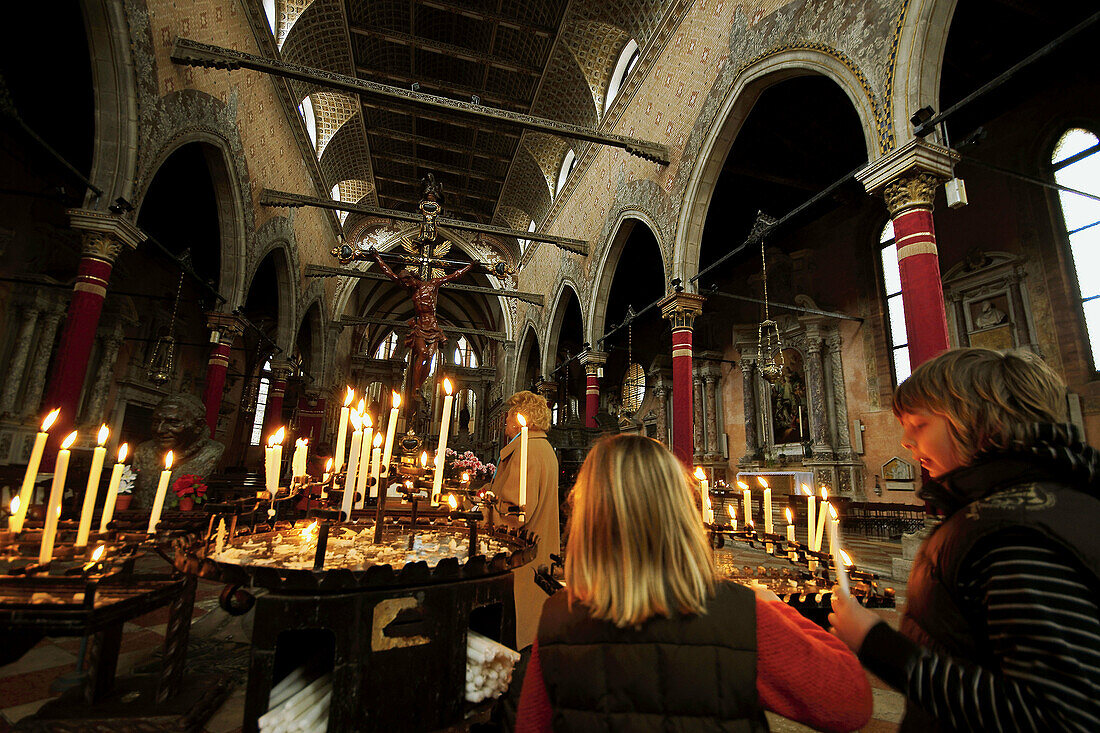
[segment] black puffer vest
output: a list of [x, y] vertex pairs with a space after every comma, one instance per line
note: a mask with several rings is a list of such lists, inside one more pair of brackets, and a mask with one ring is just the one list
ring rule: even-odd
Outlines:
[[[1095, 580], [1100, 577], [1100, 536], [1093, 521], [1100, 518], [1098, 482], [1100, 475], [1100, 454], [1081, 443], [1073, 426], [1035, 425], [1022, 432], [1013, 451], [985, 457], [924, 486], [920, 496], [944, 511], [948, 518], [924, 542], [914, 560], [907, 587], [908, 603], [899, 628], [907, 637], [929, 648], [995, 669], [986, 634], [963, 599], [958, 574], [971, 550], [983, 539], [1003, 530], [1031, 530], [1051, 540]], [[938, 731], [936, 724], [920, 710], [910, 705], [900, 731]]]
[[731, 583], [720, 583], [705, 615], [671, 619], [655, 618], [636, 628], [621, 629], [608, 622], [592, 619], [580, 602], [570, 611], [565, 592], [554, 595], [544, 605], [538, 636], [540, 663], [553, 711], [554, 731], [605, 731], [609, 733], [645, 733], [649, 731], [764, 731], [768, 729], [756, 692], [756, 648], [755, 597], [750, 589]]

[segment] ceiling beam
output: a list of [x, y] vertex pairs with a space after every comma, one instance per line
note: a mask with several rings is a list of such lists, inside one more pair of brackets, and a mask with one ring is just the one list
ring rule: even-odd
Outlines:
[[277, 76], [324, 86], [355, 94], [415, 105], [419, 108], [502, 124], [622, 149], [631, 154], [664, 165], [670, 162], [670, 150], [666, 145], [624, 136], [601, 132], [584, 126], [491, 108], [390, 86], [324, 70], [307, 67], [236, 50], [224, 48], [184, 38], [177, 38], [171, 54], [173, 63], [186, 66], [229, 69], [246, 68]]
[[541, 68], [507, 60], [495, 55], [481, 53], [458, 45], [427, 39], [409, 34], [377, 28], [368, 28], [351, 25], [350, 30], [353, 35], [376, 38], [437, 54], [460, 59], [479, 64], [486, 64], [492, 67], [537, 78], [541, 76]]
[[[337, 323], [342, 326], [375, 325], [389, 326], [396, 331], [406, 331], [410, 329], [407, 322], [403, 320], [378, 318], [374, 317], [342, 317]], [[456, 326], [441, 322], [440, 326], [444, 331], [459, 334], [480, 336], [499, 341], [510, 341], [505, 332]]]
[[[306, 206], [361, 214], [417, 223], [422, 222], [421, 214], [358, 204], [352, 204], [268, 189], [264, 189], [260, 196], [260, 206], [294, 208]], [[445, 227], [462, 231], [470, 231], [554, 244], [565, 250], [584, 255], [588, 254], [588, 241], [555, 236], [463, 221], [441, 217], [436, 219], [437, 227]]]
[[467, 153], [475, 157], [509, 164], [511, 158], [485, 152], [471, 145], [453, 143], [435, 138], [383, 128], [373, 128], [368, 130], [368, 135], [376, 136], [452, 152]]
[[[541, 306], [545, 306], [545, 297], [541, 294], [524, 292], [461, 284], [451, 282], [442, 286], [452, 290], [471, 292], [500, 297], [513, 298]], [[391, 278], [380, 272], [370, 270], [364, 271], [349, 268], [329, 267], [317, 265], [306, 265], [306, 277], [322, 278], [339, 276], [392, 282]]]
[[490, 11], [476, 9], [462, 5], [458, 5], [444, 0], [419, 0], [418, 4], [423, 6], [446, 11], [476, 20], [493, 22], [505, 27], [530, 33], [539, 37], [548, 38], [553, 37], [556, 32], [555, 28]]

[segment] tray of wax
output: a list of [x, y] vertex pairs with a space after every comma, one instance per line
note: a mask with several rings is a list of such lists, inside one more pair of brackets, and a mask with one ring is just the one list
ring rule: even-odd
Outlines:
[[297, 590], [330, 590], [443, 582], [501, 573], [532, 561], [538, 542], [524, 531], [501, 528], [479, 530], [476, 551], [470, 556], [468, 527], [444, 522], [419, 525], [411, 533], [407, 525], [386, 522], [382, 543], [374, 543], [374, 521], [330, 524], [322, 570], [315, 570], [319, 529], [316, 523], [299, 519], [296, 524], [277, 525], [273, 531], [240, 535], [219, 547], [215, 537], [176, 552], [176, 567], [224, 582]]

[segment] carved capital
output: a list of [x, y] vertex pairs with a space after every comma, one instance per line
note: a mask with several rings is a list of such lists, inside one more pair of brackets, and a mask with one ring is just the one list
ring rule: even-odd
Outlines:
[[243, 322], [237, 315], [218, 312], [208, 312], [206, 315], [208, 329], [219, 334], [218, 343], [231, 343], [243, 333], [245, 327]]
[[282, 360], [273, 360], [271, 364], [272, 382], [285, 382], [293, 371], [293, 366], [290, 362]]
[[578, 358], [580, 363], [584, 365], [586, 369], [586, 373], [589, 373], [589, 367], [599, 367], [606, 363], [608, 356], [606, 352], [592, 350], [590, 349], [580, 354]]
[[95, 258], [113, 264], [125, 246], [112, 234], [101, 232], [83, 232], [82, 237], [82, 256]]
[[931, 208], [935, 197], [936, 189], [942, 178], [932, 173], [921, 171], [910, 171], [887, 183], [883, 192], [887, 207], [891, 217], [896, 217], [907, 209], [920, 206]]
[[123, 248], [135, 249], [146, 237], [132, 222], [110, 213], [85, 209], [68, 209], [65, 213], [69, 216], [71, 227], [84, 233], [84, 254], [96, 257], [113, 263]]
[[670, 321], [673, 330], [682, 329], [691, 329], [695, 318], [701, 314], [702, 306], [706, 299], [703, 295], [685, 293], [672, 293], [659, 302], [661, 309], [662, 316]]

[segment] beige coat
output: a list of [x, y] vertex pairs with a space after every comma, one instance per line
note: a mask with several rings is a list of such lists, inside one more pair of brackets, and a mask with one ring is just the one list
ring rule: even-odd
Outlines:
[[[538, 552], [535, 560], [514, 572], [517, 630], [517, 648], [521, 649], [533, 643], [535, 638], [542, 606], [548, 596], [534, 581], [534, 574], [537, 568], [550, 565], [550, 553], [560, 553], [558, 478], [558, 463], [555, 452], [543, 431], [531, 429], [528, 437], [527, 502], [526, 523], [521, 523], [518, 518], [494, 514], [494, 521], [512, 527], [526, 527], [528, 531], [538, 536]], [[517, 435], [502, 451], [492, 489], [498, 498], [502, 509], [519, 502], [520, 440]]]

